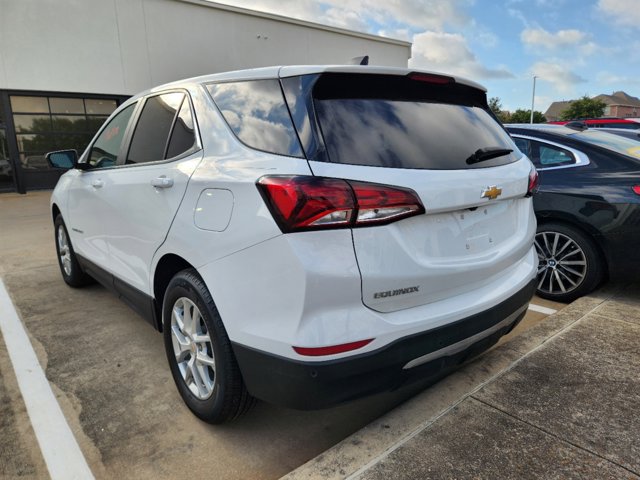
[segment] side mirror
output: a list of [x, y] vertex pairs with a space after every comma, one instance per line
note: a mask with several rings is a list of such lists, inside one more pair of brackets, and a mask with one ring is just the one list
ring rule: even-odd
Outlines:
[[45, 157], [47, 162], [51, 168], [63, 169], [67, 170], [72, 169], [77, 167], [78, 155], [76, 150], [64, 150], [60, 151], [51, 152], [47, 153]]

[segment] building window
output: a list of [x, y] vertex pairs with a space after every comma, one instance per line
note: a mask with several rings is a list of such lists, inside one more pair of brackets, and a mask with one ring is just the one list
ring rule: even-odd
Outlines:
[[75, 98], [51, 96], [34, 96], [10, 95], [10, 101], [19, 153], [20, 166], [26, 170], [48, 169], [44, 156], [49, 151], [65, 149], [75, 149], [81, 154], [94, 135], [107, 118], [117, 107], [117, 101], [113, 99]]

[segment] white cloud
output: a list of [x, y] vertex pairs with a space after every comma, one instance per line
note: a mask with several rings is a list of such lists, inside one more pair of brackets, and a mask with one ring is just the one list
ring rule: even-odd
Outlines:
[[596, 76], [597, 81], [602, 84], [618, 86], [622, 84], [633, 84], [637, 85], [640, 84], [640, 78], [622, 75], [620, 75], [605, 71], [600, 71]]
[[526, 46], [533, 47], [542, 47], [550, 50], [577, 44], [583, 42], [586, 37], [585, 33], [575, 29], [559, 30], [555, 34], [541, 28], [525, 28], [521, 33], [521, 40]]
[[530, 69], [531, 74], [539, 76], [539, 81], [551, 82], [560, 93], [571, 93], [575, 85], [586, 82], [587, 80], [575, 73], [569, 70], [566, 66], [559, 63], [549, 62], [536, 62]]
[[409, 63], [410, 67], [418, 67], [462, 76], [474, 79], [479, 78], [485, 79], [492, 78], [513, 78], [514, 76], [506, 67], [502, 66], [492, 69], [481, 64], [469, 48], [465, 39], [462, 35], [458, 34], [435, 32], [424, 32], [413, 36], [413, 56]]
[[418, 29], [441, 30], [447, 25], [460, 27], [466, 24], [470, 19], [463, 13], [463, 7], [470, 4], [474, 0], [388, 0], [384, 3], [377, 0], [325, 0], [321, 1], [307, 0], [223, 0], [223, 3], [297, 18], [309, 21], [364, 31], [370, 30], [368, 22], [383, 24], [387, 23], [391, 20], [396, 24], [403, 24]]
[[607, 16], [611, 17], [616, 23], [637, 28], [640, 28], [640, 6], [637, 0], [598, 0], [598, 9]]

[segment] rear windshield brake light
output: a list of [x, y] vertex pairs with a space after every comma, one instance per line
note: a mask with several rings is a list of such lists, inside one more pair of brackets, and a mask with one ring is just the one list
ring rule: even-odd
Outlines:
[[264, 176], [256, 183], [274, 219], [284, 233], [309, 230], [362, 227], [366, 226], [387, 224], [412, 216], [424, 213], [424, 208], [416, 193], [409, 189], [372, 183], [331, 178], [308, 176]]
[[410, 79], [423, 82], [435, 84], [445, 84], [454, 83], [455, 79], [452, 77], [441, 75], [413, 72], [407, 75]]

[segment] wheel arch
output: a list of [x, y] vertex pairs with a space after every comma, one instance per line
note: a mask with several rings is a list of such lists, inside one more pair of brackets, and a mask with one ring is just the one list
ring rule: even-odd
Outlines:
[[162, 332], [162, 307], [165, 293], [168, 285], [171, 280], [178, 272], [189, 269], [195, 269], [195, 267], [186, 260], [180, 256], [172, 253], [167, 253], [162, 256], [157, 263], [154, 271], [153, 280], [153, 290], [155, 307], [157, 318], [157, 329]]
[[61, 212], [58, 206], [54, 203], [53, 203], [51, 207], [52, 219], [52, 221], [55, 221], [56, 217], [61, 214]]

